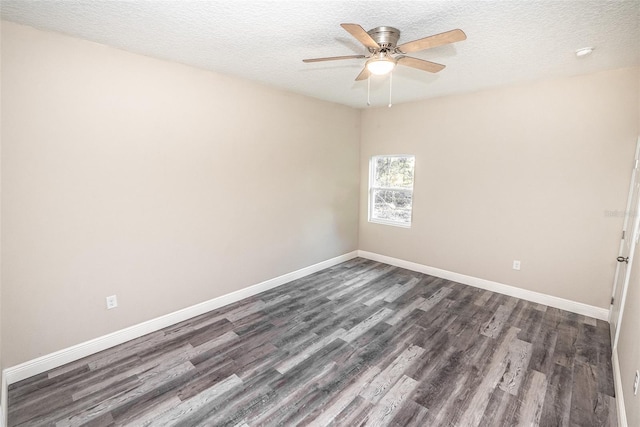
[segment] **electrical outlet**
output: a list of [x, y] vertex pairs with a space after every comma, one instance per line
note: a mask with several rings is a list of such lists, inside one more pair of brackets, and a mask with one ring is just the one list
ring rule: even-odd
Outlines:
[[114, 295], [106, 297], [106, 303], [107, 309], [112, 309], [117, 307], [118, 306], [117, 299], [116, 295]]
[[639, 382], [640, 382], [640, 372], [637, 370], [635, 373], [635, 377], [633, 385], [633, 389], [634, 395], [637, 395]]
[[514, 260], [513, 263], [513, 269], [516, 270], [520, 270], [521, 265], [521, 261], [519, 260]]

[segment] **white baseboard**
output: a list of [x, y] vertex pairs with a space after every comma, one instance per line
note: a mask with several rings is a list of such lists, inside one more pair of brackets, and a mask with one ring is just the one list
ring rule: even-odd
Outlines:
[[434, 276], [460, 283], [506, 295], [549, 306], [598, 319], [608, 321], [609, 314], [609, 310], [553, 296], [500, 283], [453, 272], [395, 258], [366, 251], [358, 250], [358, 256], [364, 258], [396, 266], [410, 270]]
[[5, 372], [4, 371], [1, 373], [0, 384], [0, 390], [1, 394], [0, 399], [0, 427], [4, 427], [9, 424], [7, 421], [8, 413], [7, 409], [8, 405], [8, 384], [7, 384]]
[[487, 280], [452, 272], [366, 251], [358, 250], [304, 268], [180, 310], [79, 344], [6, 369], [2, 373], [2, 401], [0, 408], [6, 417], [6, 390], [8, 385], [93, 354], [161, 329], [273, 288], [359, 256], [365, 258], [480, 288], [604, 320], [608, 320], [608, 310]]
[[612, 361], [613, 373], [615, 389], [615, 397], [617, 410], [618, 427], [628, 427], [624, 399], [621, 376], [618, 356], [617, 349], [618, 348], [614, 348], [612, 354]]
[[[239, 290], [168, 314], [73, 346], [3, 370], [3, 385], [14, 383], [112, 347], [200, 315], [259, 293], [309, 275], [326, 268], [357, 257], [357, 250], [292, 272]], [[2, 398], [4, 404], [6, 393], [6, 387], [3, 387]]]

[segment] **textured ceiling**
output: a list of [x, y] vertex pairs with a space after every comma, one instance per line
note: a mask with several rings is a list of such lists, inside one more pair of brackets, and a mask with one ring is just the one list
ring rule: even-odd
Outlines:
[[[96, 0], [50, 1], [2, 0], [2, 19], [110, 45], [132, 52], [183, 63], [260, 82], [294, 92], [355, 107], [366, 107], [368, 81], [354, 82], [365, 60], [351, 60], [305, 64], [301, 60], [305, 58], [360, 54], [366, 53], [364, 48], [340, 27], [339, 23], [358, 23], [367, 30], [383, 25], [401, 29], [400, 43], [457, 28], [466, 31], [468, 40], [413, 54], [420, 58], [444, 64], [448, 67], [436, 75], [398, 66], [393, 74], [393, 102], [397, 103], [541, 79], [575, 75], [640, 64], [640, 1], [559, 1], [332, 1], [318, 0], [296, 1], [160, 1], [118, 1]], [[389, 78], [379, 77], [371, 80], [371, 100], [373, 105], [387, 105], [389, 93]], [[576, 58], [575, 49], [594, 45], [593, 55]]]

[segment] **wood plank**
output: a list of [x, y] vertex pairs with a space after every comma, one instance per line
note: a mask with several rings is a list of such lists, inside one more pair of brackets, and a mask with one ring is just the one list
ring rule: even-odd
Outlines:
[[364, 426], [386, 426], [390, 424], [393, 419], [398, 413], [403, 404], [407, 402], [410, 394], [417, 386], [417, 381], [405, 375], [403, 375], [373, 408], [371, 412], [367, 417]]
[[337, 417], [334, 424], [336, 426], [362, 426], [371, 411], [374, 405], [358, 396], [357, 396]]
[[393, 419], [391, 425], [399, 427], [402, 426], [425, 426], [429, 425], [426, 420], [427, 420], [428, 409], [410, 399], [409, 398], [402, 406]]
[[235, 373], [237, 369], [235, 365], [235, 361], [225, 357], [220, 357], [220, 363], [215, 363], [214, 367], [203, 369], [201, 365], [197, 367], [198, 373], [187, 383], [178, 388], [175, 393], [182, 401], [186, 400], [209, 388], [214, 386], [226, 378]]
[[363, 334], [370, 329], [379, 322], [383, 321], [393, 313], [393, 311], [387, 308], [382, 308], [372, 315], [346, 332], [341, 338], [346, 342], [350, 342], [354, 340]]
[[404, 284], [394, 289], [389, 291], [389, 293], [385, 296], [384, 301], [387, 302], [393, 302], [395, 301], [407, 292], [411, 290], [420, 280], [419, 278], [412, 278], [411, 280]]
[[186, 362], [167, 370], [158, 370], [154, 369], [153, 372], [147, 372], [141, 380], [140, 385], [131, 389], [126, 392], [113, 397], [94, 407], [88, 408], [84, 411], [62, 419], [56, 422], [56, 427], [70, 427], [83, 425], [100, 416], [105, 412], [109, 412], [124, 405], [131, 405], [135, 403], [136, 399], [140, 398], [147, 394], [156, 390], [164, 384], [168, 383], [175, 379], [194, 373], [195, 369], [191, 363]]
[[583, 323], [578, 325], [578, 335], [575, 342], [576, 359], [583, 362], [593, 365], [597, 365], [598, 361], [599, 345], [599, 340], [598, 342], [596, 327]]
[[[278, 397], [276, 392], [266, 385], [258, 386], [245, 386], [230, 399], [222, 400], [215, 408], [207, 407], [201, 409], [200, 413], [181, 421], [177, 426], [190, 427], [195, 425], [202, 426], [221, 425], [228, 426], [240, 424], [255, 425], [250, 422], [251, 417], [273, 407]], [[231, 406], [229, 402], [235, 402]]]
[[531, 304], [530, 310], [526, 319], [523, 325], [520, 326], [521, 330], [518, 336], [519, 339], [526, 342], [531, 343], [535, 340], [538, 335], [539, 334], [543, 324], [544, 312], [537, 310]]
[[284, 374], [303, 361], [310, 357], [320, 349], [325, 347], [330, 343], [336, 339], [341, 338], [345, 335], [345, 330], [341, 328], [328, 335], [328, 336], [320, 338], [315, 342], [307, 347], [303, 350], [287, 360], [279, 364], [275, 369], [282, 374]]
[[536, 371], [530, 371], [525, 389], [524, 397], [520, 402], [520, 407], [517, 416], [517, 426], [521, 427], [538, 426], [540, 421], [546, 392], [547, 384], [546, 376]]
[[350, 282], [345, 283], [345, 285], [340, 289], [326, 297], [331, 300], [335, 300], [340, 299], [347, 295], [358, 291], [358, 289], [387, 274], [393, 271], [396, 267], [387, 266], [387, 267], [379, 269], [366, 273]]
[[213, 324], [225, 320], [233, 322], [231, 319], [237, 320], [241, 318], [260, 311], [266, 306], [265, 301], [259, 300], [249, 305], [241, 306], [227, 313], [221, 314], [217, 316], [208, 319], [199, 323], [194, 326], [195, 329], [200, 329], [208, 327]]
[[605, 425], [613, 427], [618, 426], [617, 411], [617, 407], [614, 396], [603, 395], [604, 399], [606, 399], [608, 407], [608, 418], [604, 424]]
[[447, 287], [442, 287], [434, 293], [428, 297], [427, 296], [426, 300], [417, 308], [423, 311], [428, 311], [438, 304], [444, 298], [451, 293], [451, 288]]
[[361, 392], [360, 396], [374, 404], [378, 403], [392, 385], [396, 383], [410, 366], [425, 353], [425, 350], [419, 346], [411, 345], [402, 353], [370, 383], [368, 387]]
[[608, 418], [608, 414], [603, 416], [603, 412], [607, 410], [608, 401], [604, 401], [602, 393], [598, 393], [597, 380], [597, 371], [592, 365], [576, 360], [574, 365], [573, 384], [574, 393], [572, 393], [570, 420], [570, 425], [589, 425], [589, 423], [594, 423], [594, 425], [602, 425]]
[[483, 415], [480, 425], [483, 426], [513, 426], [516, 413], [518, 409], [518, 398], [496, 387], [493, 392]]
[[364, 305], [369, 306], [373, 305], [374, 304], [379, 301], [385, 300], [386, 302], [387, 296], [391, 293], [392, 293], [396, 294], [399, 290], [401, 291], [403, 289], [401, 284], [396, 284], [392, 286], [392, 287], [381, 292], [377, 292], [376, 295], [375, 295], [365, 302], [364, 301]]
[[[333, 362], [329, 362], [314, 372], [314, 375], [302, 379], [297, 377], [288, 382], [284, 387], [274, 387], [280, 398], [280, 404], [267, 409], [261, 413], [258, 417], [248, 420], [251, 425], [297, 425], [290, 417], [298, 412], [303, 405], [302, 402], [308, 393], [311, 386], [323, 377], [336, 371], [336, 364]], [[304, 418], [305, 414], [299, 413], [296, 418]]]
[[234, 374], [224, 380], [196, 395], [182, 402], [178, 405], [159, 415], [145, 422], [142, 426], [161, 425], [170, 425], [188, 416], [206, 405], [209, 405], [213, 401], [228, 392], [232, 389], [241, 385], [242, 381], [239, 377]]
[[481, 331], [481, 334], [491, 338], [496, 338], [501, 332], [506, 323], [506, 321], [511, 313], [512, 309], [504, 305], [500, 305], [494, 314], [491, 318], [483, 327]]
[[556, 363], [573, 369], [573, 365], [576, 353], [576, 348], [575, 344], [577, 339], [578, 333], [577, 327], [570, 323], [566, 322], [561, 322], [558, 327], [558, 337], [553, 357], [554, 363]]
[[480, 306], [485, 306], [488, 301], [491, 297], [495, 295], [493, 292], [489, 291], [483, 291], [475, 301], [474, 304]]
[[380, 373], [380, 367], [374, 366], [367, 370], [364, 374], [360, 376], [334, 399], [332, 403], [325, 408], [315, 419], [309, 423], [309, 426], [318, 427], [322, 427], [330, 425], [340, 413], [344, 411], [351, 403], [368, 385], [372, 381], [374, 377]]
[[505, 360], [506, 364], [505, 371], [498, 383], [498, 387], [505, 392], [515, 396], [518, 395], [519, 388], [527, 369], [531, 355], [531, 350], [532, 346], [530, 343], [517, 339], [510, 343], [507, 356]]
[[[477, 339], [473, 348], [468, 344], [461, 346], [454, 340], [451, 354], [444, 365], [435, 370], [434, 374], [427, 381], [422, 381], [419, 387], [413, 395], [412, 399], [428, 408], [426, 425], [457, 424], [458, 420], [463, 415], [460, 410], [467, 407], [472, 400], [477, 390], [490, 366], [489, 363], [497, 348], [501, 345], [501, 341], [488, 338], [477, 333]], [[428, 386], [422, 385], [426, 382]], [[504, 339], [509, 337], [505, 335]]]
[[179, 397], [172, 395], [165, 395], [151, 401], [145, 403], [139, 407], [133, 407], [125, 412], [121, 413], [114, 417], [114, 424], [118, 426], [141, 426], [147, 424], [159, 415], [170, 410], [178, 405], [182, 402]]
[[503, 363], [508, 354], [511, 343], [516, 337], [519, 330], [515, 328], [509, 328], [505, 338], [501, 345], [497, 348], [489, 363], [487, 371], [482, 380], [468, 406], [462, 415], [458, 424], [468, 426], [478, 426], [485, 411], [492, 393], [501, 378], [505, 368]]
[[554, 364], [550, 377], [548, 379], [547, 390], [540, 421], [540, 425], [544, 426], [549, 425], [565, 427], [569, 425], [571, 410], [571, 404], [573, 389], [573, 373], [571, 369], [559, 364]]
[[532, 344], [532, 351], [529, 368], [550, 376], [553, 369], [553, 357], [558, 336], [557, 330], [543, 330], [534, 341]]
[[613, 376], [612, 356], [610, 330], [607, 322], [599, 321], [598, 320], [596, 328], [596, 338], [598, 345], [598, 351], [596, 364], [598, 385], [599, 392], [611, 397], [615, 397], [615, 388]]
[[402, 320], [407, 317], [408, 314], [417, 309], [422, 305], [425, 300], [426, 299], [422, 297], [420, 297], [414, 301], [410, 304], [397, 312], [392, 316], [384, 321], [390, 325], [395, 325]]

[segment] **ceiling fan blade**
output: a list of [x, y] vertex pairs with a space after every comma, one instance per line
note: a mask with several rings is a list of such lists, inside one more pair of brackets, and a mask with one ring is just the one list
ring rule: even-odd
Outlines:
[[467, 38], [465, 33], [461, 29], [457, 29], [431, 36], [402, 44], [396, 48], [403, 53], [414, 52], [439, 46], [464, 40]]
[[407, 66], [432, 73], [436, 73], [440, 71], [445, 68], [445, 65], [440, 64], [416, 58], [405, 56], [403, 56], [397, 59], [397, 63], [401, 65]]
[[365, 66], [355, 80], [357, 81], [366, 80], [370, 75], [370, 73], [366, 67], [367, 66]]
[[359, 59], [367, 57], [364, 55], [347, 55], [349, 56], [344, 56], [326, 57], [322, 58], [304, 59], [303, 62], [308, 63], [316, 62], [329, 61], [337, 60], [350, 59]]
[[372, 49], [380, 49], [380, 46], [376, 42], [360, 25], [356, 24], [340, 24], [342, 28], [343, 28], [359, 41], [366, 47]]

